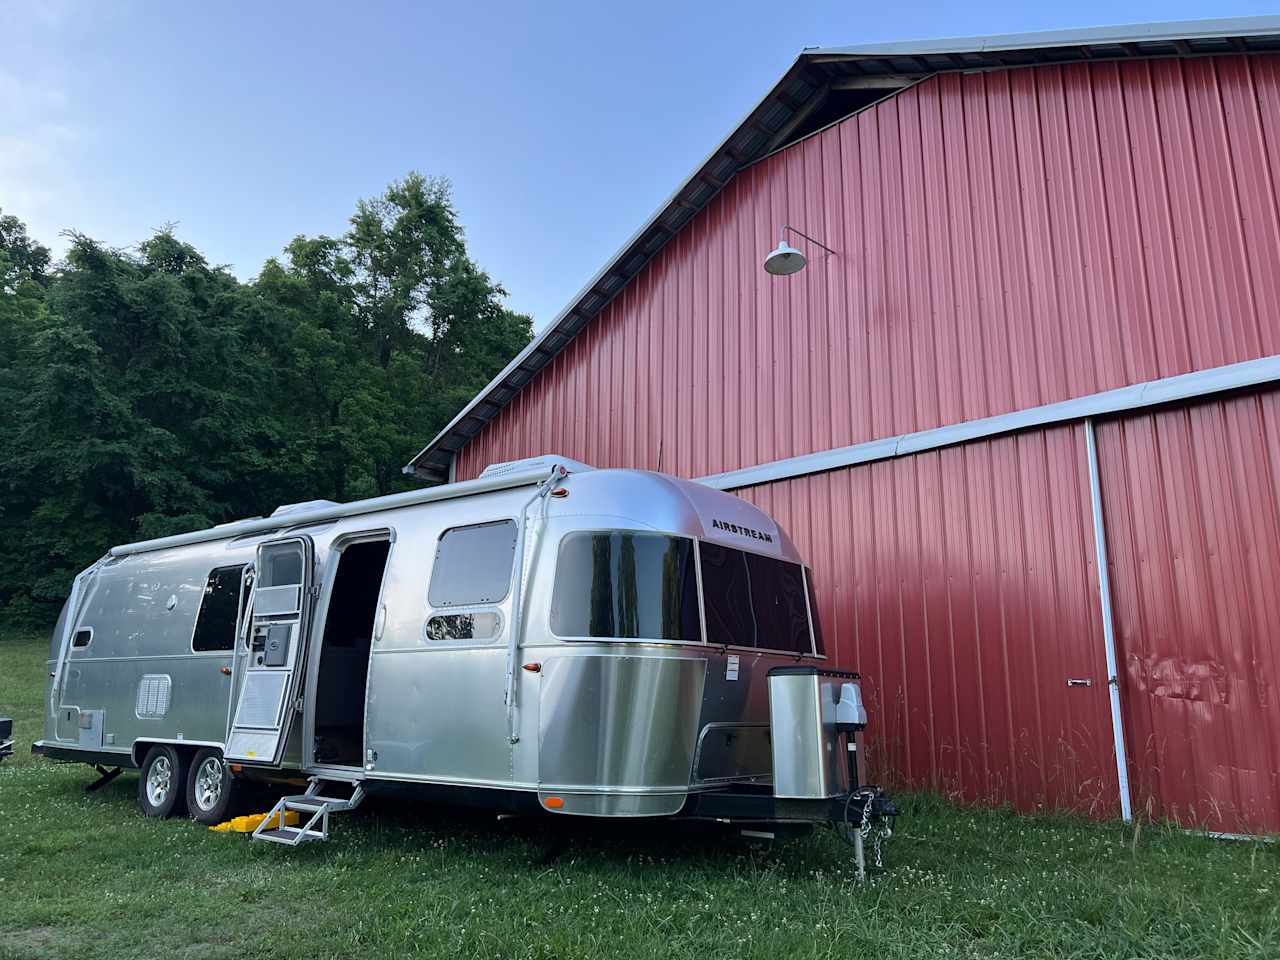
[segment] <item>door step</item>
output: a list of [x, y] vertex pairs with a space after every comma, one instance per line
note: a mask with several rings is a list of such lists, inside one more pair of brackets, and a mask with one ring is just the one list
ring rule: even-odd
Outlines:
[[[252, 839], [261, 840], [295, 846], [308, 841], [324, 841], [329, 837], [329, 814], [354, 810], [363, 801], [365, 794], [363, 784], [357, 780], [343, 780], [329, 776], [311, 776], [305, 794], [281, 797], [270, 813], [253, 832]], [[321, 790], [345, 783], [352, 788], [350, 795], [344, 798], [325, 795]], [[286, 825], [285, 814], [290, 811], [299, 813], [298, 826]]]

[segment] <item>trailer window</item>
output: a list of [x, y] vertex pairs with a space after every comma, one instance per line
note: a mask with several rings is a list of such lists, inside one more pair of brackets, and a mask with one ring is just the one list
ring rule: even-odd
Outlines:
[[700, 642], [701, 636], [693, 545], [690, 539], [627, 531], [572, 533], [561, 541], [552, 600], [551, 627], [558, 636]]
[[76, 632], [73, 638], [72, 647], [79, 648], [87, 647], [90, 643], [92, 639], [92, 629], [81, 629]]
[[802, 566], [795, 564], [702, 541], [699, 545], [708, 640], [712, 644], [745, 646], [799, 653], [811, 653], [810, 633], [806, 609], [806, 589]]
[[429, 640], [437, 642], [472, 640], [490, 640], [497, 636], [500, 623], [499, 615], [491, 610], [471, 613], [438, 615], [433, 617], [427, 622], [426, 633]]
[[50, 640], [49, 660], [55, 660], [59, 658], [66, 627], [66, 620], [69, 614], [70, 598], [63, 604]]
[[432, 607], [460, 606], [502, 602], [509, 593], [515, 551], [516, 523], [508, 520], [448, 529], [441, 535], [437, 549], [429, 587], [428, 599]]
[[239, 612], [240, 588], [244, 565], [217, 568], [210, 572], [204, 591], [192, 638], [192, 648], [194, 652], [215, 651], [228, 651], [233, 649], [236, 623]]
[[298, 542], [288, 542], [280, 544], [269, 544], [262, 548], [263, 568], [258, 585], [262, 588], [302, 584], [304, 579], [304, 550]]

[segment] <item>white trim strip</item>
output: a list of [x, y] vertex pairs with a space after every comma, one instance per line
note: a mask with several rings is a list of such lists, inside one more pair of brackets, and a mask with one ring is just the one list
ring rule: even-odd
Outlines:
[[1117, 647], [1115, 633], [1099, 469], [1094, 428], [1092, 419], [1085, 419], [1084, 425], [1090, 485], [1091, 514], [1094, 533], [1100, 607], [1101, 612], [1113, 736], [1122, 819], [1127, 822], [1133, 819], [1122, 710], [1119, 688]]
[[1036, 427], [1074, 421], [1252, 386], [1280, 381], [1280, 354], [1137, 384], [1010, 413], [793, 457], [700, 478], [699, 482], [720, 490], [733, 490], [916, 453]]

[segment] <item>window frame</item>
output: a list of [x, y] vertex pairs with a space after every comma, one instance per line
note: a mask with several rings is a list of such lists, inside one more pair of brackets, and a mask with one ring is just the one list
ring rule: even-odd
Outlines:
[[[80, 650], [85, 650], [90, 648], [95, 636], [95, 631], [93, 627], [82, 625], [73, 630], [70, 647], [71, 651]], [[89, 640], [82, 645], [76, 643], [76, 640], [79, 635], [87, 632], [89, 635]]]
[[817, 621], [813, 608], [813, 601], [816, 597], [816, 592], [811, 576], [810, 566], [801, 564], [804, 577], [806, 608], [809, 625], [811, 656], [822, 659], [827, 659], [825, 652], [819, 652], [817, 644], [818, 636], [815, 626]]
[[[425, 594], [427, 615], [424, 621], [423, 634], [425, 639], [425, 622], [437, 613], [466, 612], [478, 612], [470, 608], [499, 608], [511, 599], [516, 563], [523, 563], [523, 558], [518, 555], [520, 543], [519, 519], [512, 515], [468, 523], [457, 524], [442, 529], [435, 539], [435, 546], [430, 571], [427, 577]], [[434, 603], [431, 596], [432, 584], [440, 557], [441, 546], [447, 534], [456, 530], [495, 525], [509, 522], [515, 529], [515, 537], [504, 592], [501, 597], [493, 600], [473, 601], [442, 605]]]
[[[582, 528], [566, 531], [555, 544], [555, 566], [547, 608], [547, 628], [550, 635], [557, 640], [578, 643], [597, 643], [654, 644], [674, 646], [707, 646], [706, 635], [705, 613], [702, 601], [702, 588], [701, 567], [698, 546], [699, 538], [688, 534], [656, 529], [644, 528], [607, 527], [603, 528]], [[571, 536], [582, 535], [611, 534], [617, 533], [634, 533], [689, 541], [693, 546], [695, 581], [695, 599], [697, 606], [699, 629], [699, 640], [677, 640], [654, 638], [628, 638], [567, 635], [557, 633], [553, 626], [552, 608], [560, 573], [560, 552], [565, 541]]]
[[243, 619], [248, 610], [246, 605], [250, 595], [245, 593], [245, 571], [254, 565], [248, 561], [238, 564], [234, 563], [211, 567], [205, 577], [205, 590], [207, 590], [209, 578], [217, 571], [238, 568], [236, 599], [236, 616], [232, 627], [233, 633], [230, 647], [223, 649], [213, 649], [197, 650], [193, 645], [207, 593], [202, 592], [201, 600], [196, 612], [189, 640], [189, 650], [194, 655], [214, 655], [229, 656], [236, 652]]

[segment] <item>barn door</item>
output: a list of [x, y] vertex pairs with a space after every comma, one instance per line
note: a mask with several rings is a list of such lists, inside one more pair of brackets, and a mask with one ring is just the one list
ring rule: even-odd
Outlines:
[[1280, 576], [1280, 391], [1269, 390], [1163, 409], [1101, 424], [1097, 432], [1133, 798], [1135, 811], [1169, 817], [1187, 825], [1231, 834], [1280, 831], [1280, 732], [1280, 594], [1275, 585]]
[[243, 671], [225, 754], [228, 760], [278, 766], [292, 723], [300, 705], [299, 681], [303, 671], [313, 572], [313, 547], [309, 538], [300, 537], [267, 542], [259, 546], [247, 628], [240, 642], [245, 646], [237, 660]]

